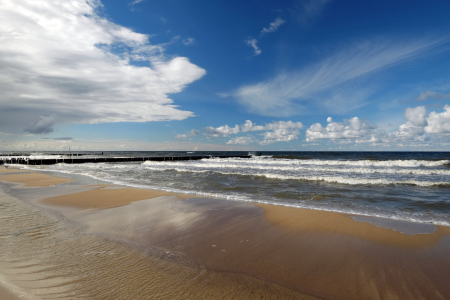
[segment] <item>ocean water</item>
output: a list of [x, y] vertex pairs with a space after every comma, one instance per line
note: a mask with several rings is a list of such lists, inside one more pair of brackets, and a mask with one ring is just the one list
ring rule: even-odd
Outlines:
[[[23, 166], [29, 169], [84, 175], [111, 183], [135, 187], [155, 189], [207, 197], [214, 197], [231, 200], [255, 202], [331, 211], [450, 226], [450, 152], [203, 152], [163, 152], [82, 152], [88, 157], [103, 156], [182, 156], [211, 155], [210, 159], [179, 161], [146, 161], [142, 163], [107, 163], [61, 164], [42, 166]], [[65, 153], [19, 153], [33, 157], [58, 157]], [[220, 155], [248, 155], [254, 155], [250, 158], [213, 158]]]

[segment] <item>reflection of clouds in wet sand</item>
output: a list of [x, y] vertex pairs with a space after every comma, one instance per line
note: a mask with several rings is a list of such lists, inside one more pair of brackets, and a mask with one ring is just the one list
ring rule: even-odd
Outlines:
[[[82, 278], [83, 286], [75, 285], [70, 291], [82, 291], [97, 298], [120, 297], [133, 299], [157, 294], [166, 299], [181, 298], [209, 299], [214, 295], [221, 299], [236, 295], [237, 299], [263, 296], [274, 299], [307, 297], [294, 291], [335, 299], [410, 298], [418, 299], [437, 298], [450, 295], [450, 288], [442, 278], [450, 278], [449, 238], [450, 227], [436, 226], [436, 232], [412, 235], [364, 222], [358, 222], [347, 214], [251, 203], [193, 197], [149, 190], [97, 185], [88, 187], [66, 188], [69, 193], [34, 202], [61, 213], [57, 223], [43, 219], [48, 227], [39, 225], [36, 230], [36, 215], [21, 222], [18, 227], [25, 226], [18, 237], [27, 244], [19, 253], [31, 255], [23, 250], [46, 251], [44, 256], [65, 275], [72, 274]], [[50, 242], [42, 239], [42, 235], [50, 237]], [[88, 274], [101, 274], [93, 279]], [[26, 189], [19, 186], [13, 192]], [[185, 294], [179, 294], [181, 288]]]
[[[0, 192], [0, 273], [6, 275], [11, 283], [22, 288], [33, 299], [164, 299], [228, 299], [232, 297], [239, 299], [260, 299], [264, 297], [268, 299], [315, 299], [283, 287], [243, 275], [211, 272], [195, 264], [182, 254], [174, 250], [150, 247], [141, 250], [128, 240], [115, 241], [102, 234], [87, 234], [84, 225], [60, 217], [51, 215], [26, 204], [22, 201]], [[87, 215], [101, 211], [88, 209], [77, 211]], [[134, 206], [130, 205], [102, 210], [103, 212]], [[143, 206], [135, 206], [129, 213], [136, 213], [135, 207], [143, 210]], [[0, 300], [5, 298], [0, 290]]]

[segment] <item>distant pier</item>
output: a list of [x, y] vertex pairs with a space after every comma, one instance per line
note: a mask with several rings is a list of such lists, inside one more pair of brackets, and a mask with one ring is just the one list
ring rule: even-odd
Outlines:
[[61, 163], [71, 164], [90, 163], [103, 163], [126, 162], [134, 162], [157, 161], [174, 161], [197, 160], [215, 158], [250, 158], [253, 156], [247, 155], [241, 156], [180, 156], [158, 157], [106, 157], [84, 158], [74, 158], [70, 157], [66, 158], [56, 158], [32, 159], [24, 157], [16, 158], [10, 157], [5, 157], [0, 159], [0, 164], [10, 164], [33, 165], [49, 165]]

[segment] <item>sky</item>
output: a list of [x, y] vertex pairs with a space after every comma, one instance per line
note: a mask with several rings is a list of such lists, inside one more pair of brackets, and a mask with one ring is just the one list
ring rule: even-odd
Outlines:
[[171, 0], [1, 0], [0, 6], [0, 151], [83, 150], [89, 151], [131, 150], [340, 151], [450, 151], [450, 0], [425, 1], [412, 0], [378, 1], [342, 0], [247, 0], [241, 1]]

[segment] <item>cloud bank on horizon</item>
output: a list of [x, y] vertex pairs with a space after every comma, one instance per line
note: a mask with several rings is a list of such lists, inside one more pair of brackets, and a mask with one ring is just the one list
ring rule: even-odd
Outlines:
[[450, 21], [445, 14], [450, 4], [443, 1], [427, 7], [399, 0], [386, 12], [384, 0], [369, 5], [353, 0], [348, 3], [326, 0], [298, 0], [284, 3], [268, 0], [246, 5], [229, 2], [205, 2], [201, 5], [175, 0], [170, 3], [140, 0], [109, 2], [97, 0], [2, 0], [0, 7], [0, 150], [41, 149], [52, 150], [77, 144], [80, 149], [175, 150], [254, 150], [402, 150], [449, 150], [450, 142], [450, 38], [447, 32]]
[[[410, 146], [417, 146], [416, 142], [420, 142], [419, 146], [427, 142], [441, 140], [446, 140], [450, 143], [450, 126], [450, 105], [446, 105], [443, 112], [438, 113], [434, 111], [428, 114], [425, 106], [421, 106], [406, 109], [404, 115], [406, 122], [398, 127], [395, 131], [391, 132], [381, 129], [375, 124], [371, 123], [370, 120], [361, 119], [356, 116], [349, 119], [345, 119], [341, 122], [333, 122], [331, 117], [326, 118], [328, 124], [324, 127], [321, 123], [312, 124], [306, 131], [306, 141], [311, 142], [319, 140], [328, 140], [340, 144], [351, 144], [349, 143], [381, 145], [383, 148], [393, 143], [407, 144]], [[303, 126], [302, 122], [282, 121], [274, 122], [263, 125], [256, 125], [250, 120], [246, 120], [244, 124], [232, 127], [225, 125], [216, 128], [209, 126], [205, 128], [203, 135], [209, 139], [216, 138], [224, 138], [241, 133], [246, 133], [248, 135], [233, 138], [227, 141], [226, 144], [238, 144], [247, 145], [253, 142], [263, 145], [267, 145], [277, 142], [287, 142], [298, 139], [299, 131]], [[263, 137], [261, 138], [247, 133], [254, 131], [266, 131], [258, 135]], [[192, 129], [196, 134], [191, 136], [197, 136], [200, 131]], [[183, 138], [189, 137], [183, 134]]]

